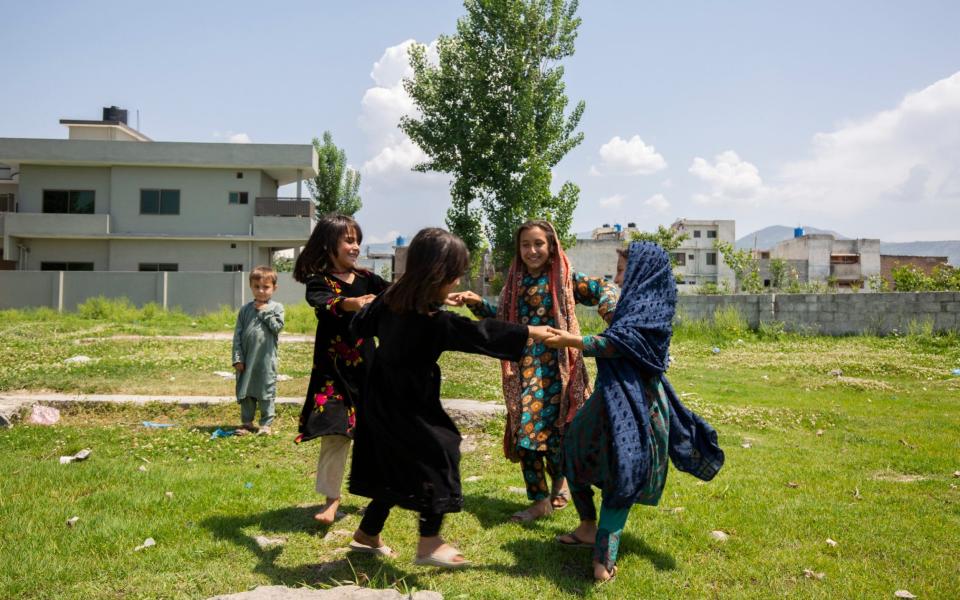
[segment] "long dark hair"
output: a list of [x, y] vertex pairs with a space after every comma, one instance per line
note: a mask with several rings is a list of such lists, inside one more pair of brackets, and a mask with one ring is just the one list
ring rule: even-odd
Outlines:
[[520, 239], [523, 232], [536, 227], [541, 229], [545, 232], [548, 244], [549, 252], [549, 258], [544, 264], [545, 267], [551, 263], [556, 256], [559, 243], [554, 226], [548, 220], [528, 220], [519, 226], [515, 235], [514, 241], [515, 249], [515, 260], [518, 268], [526, 268], [521, 256]]
[[469, 252], [464, 242], [454, 234], [439, 228], [426, 228], [419, 231], [413, 239], [408, 249], [405, 270], [401, 278], [384, 293], [383, 302], [394, 312], [402, 312], [413, 311], [425, 313], [435, 309], [438, 302], [437, 294], [440, 287], [453, 281], [462, 275], [469, 267]]
[[349, 216], [341, 214], [330, 214], [320, 217], [308, 241], [296, 262], [293, 273], [294, 280], [304, 283], [311, 277], [331, 267], [331, 255], [336, 253], [338, 243], [352, 228], [355, 232], [358, 244], [362, 241], [362, 232], [358, 223]]

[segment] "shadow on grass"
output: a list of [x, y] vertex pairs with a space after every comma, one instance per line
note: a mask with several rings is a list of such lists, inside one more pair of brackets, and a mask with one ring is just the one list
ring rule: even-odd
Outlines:
[[[524, 499], [519, 502], [475, 494], [465, 496], [464, 510], [475, 516], [485, 529], [502, 525], [519, 526], [525, 530], [523, 539], [512, 540], [505, 543], [502, 548], [514, 555], [514, 565], [479, 565], [473, 568], [486, 570], [513, 577], [547, 577], [566, 593], [582, 594], [592, 587], [592, 556], [590, 548], [573, 548], [561, 546], [554, 539], [556, 534], [566, 533], [566, 530], [556, 530], [549, 518], [526, 523], [510, 523], [509, 518], [512, 513], [528, 506]], [[676, 562], [673, 556], [650, 546], [642, 539], [626, 531], [622, 536], [618, 558], [637, 556], [649, 562], [658, 571], [676, 570]], [[571, 504], [569, 510], [574, 510]]]
[[[466, 494], [464, 498], [464, 511], [470, 513], [480, 522], [484, 529], [512, 523], [510, 519], [511, 515], [518, 511], [528, 508], [530, 504], [525, 497], [516, 496], [523, 499], [518, 501], [506, 500], [501, 498], [476, 494]], [[531, 525], [539, 522], [535, 521], [523, 525]]]
[[[200, 523], [217, 539], [226, 540], [246, 550], [258, 560], [253, 572], [267, 577], [272, 584], [295, 587], [307, 584], [312, 586], [337, 585], [343, 582], [355, 583], [359, 581], [361, 585], [388, 588], [392, 586], [421, 587], [417, 578], [385, 561], [372, 556], [354, 553], [347, 553], [333, 557], [324, 562], [302, 564], [295, 567], [280, 566], [275, 563], [283, 551], [283, 546], [261, 548], [253, 537], [243, 531], [254, 526], [266, 536], [300, 533], [315, 528], [321, 537], [337, 524], [322, 526], [312, 518], [318, 506], [296, 506], [247, 515], [209, 517]], [[359, 510], [352, 507], [344, 507], [345, 512], [351, 513]]]

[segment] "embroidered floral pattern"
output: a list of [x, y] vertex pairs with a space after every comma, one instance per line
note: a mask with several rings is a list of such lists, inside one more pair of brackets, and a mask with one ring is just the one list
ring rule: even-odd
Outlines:
[[355, 344], [351, 345], [343, 340], [341, 336], [337, 335], [331, 340], [331, 344], [328, 349], [328, 353], [334, 358], [340, 357], [347, 366], [358, 366], [362, 361], [361, 347], [363, 343], [363, 338], [357, 338]]
[[335, 392], [334, 383], [332, 380], [327, 380], [323, 389], [315, 394], [314, 398], [316, 409], [319, 413], [323, 412], [327, 403], [333, 401], [343, 401], [343, 396]]

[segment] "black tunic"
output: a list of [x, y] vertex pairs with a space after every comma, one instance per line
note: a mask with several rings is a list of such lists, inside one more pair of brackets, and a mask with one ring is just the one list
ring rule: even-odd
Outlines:
[[349, 284], [327, 273], [321, 273], [309, 279], [306, 284], [306, 300], [314, 309], [318, 320], [312, 371], [307, 393], [300, 417], [298, 442], [325, 435], [337, 435], [352, 436], [354, 427], [354, 411], [367, 360], [371, 358], [374, 348], [372, 339], [357, 338], [349, 331], [349, 323], [354, 313], [342, 311], [341, 302], [347, 298], [381, 293], [389, 284], [380, 277], [367, 271], [356, 270], [353, 282]]
[[351, 493], [388, 502], [415, 511], [434, 513], [458, 512], [463, 506], [459, 469], [461, 435], [440, 403], [440, 371], [437, 361], [442, 352], [449, 350], [485, 355], [506, 360], [520, 360], [528, 338], [528, 327], [491, 319], [476, 321], [442, 310], [428, 315], [414, 313], [393, 314], [378, 298], [355, 317], [351, 328], [364, 339], [376, 335], [379, 343], [369, 367], [367, 386], [357, 409], [358, 422], [355, 437], [349, 487]]

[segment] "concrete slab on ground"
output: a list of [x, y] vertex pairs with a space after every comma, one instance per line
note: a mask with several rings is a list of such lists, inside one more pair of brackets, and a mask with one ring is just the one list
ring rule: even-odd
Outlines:
[[[236, 403], [234, 396], [182, 396], [152, 395], [37, 393], [22, 392], [24, 393], [0, 393], [0, 426], [13, 421], [20, 412], [36, 403], [56, 405], [111, 403], [122, 404], [132, 404], [163, 403], [188, 406], [224, 404]], [[500, 402], [484, 402], [467, 399], [442, 399], [445, 409], [459, 425], [475, 426], [505, 413], [505, 407]], [[302, 405], [303, 397], [279, 397], [276, 404]]]
[[402, 594], [396, 590], [362, 588], [354, 585], [348, 585], [322, 590], [303, 588], [290, 588], [283, 586], [259, 586], [253, 590], [234, 594], [220, 595], [211, 598], [207, 600], [401, 600], [405, 599], [420, 600], [444, 600], [441, 593], [430, 591], [416, 591], [409, 594]]

